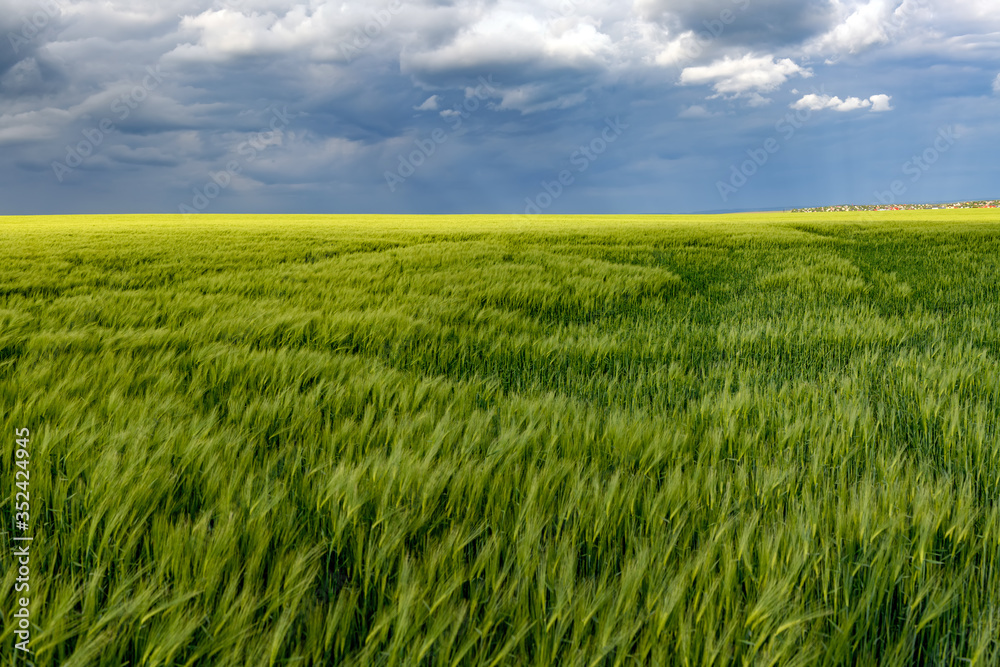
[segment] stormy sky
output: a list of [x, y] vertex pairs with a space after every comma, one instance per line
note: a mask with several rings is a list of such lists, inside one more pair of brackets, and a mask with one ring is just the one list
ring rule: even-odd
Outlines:
[[113, 213], [667, 213], [762, 209], [886, 201], [927, 202], [1000, 197], [1000, 15], [995, 0], [412, 0], [277, 2], [270, 0], [159, 0], [155, 3], [108, 0], [0, 0], [0, 214]]

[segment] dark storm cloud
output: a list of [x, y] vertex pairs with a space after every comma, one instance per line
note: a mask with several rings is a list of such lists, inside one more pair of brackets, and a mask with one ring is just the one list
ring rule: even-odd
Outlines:
[[[641, 13], [676, 32], [718, 30], [725, 24], [725, 41], [728, 46], [745, 45], [757, 50], [772, 50], [801, 43], [828, 30], [836, 16], [829, 0], [645, 0], [638, 3]], [[720, 18], [727, 12], [738, 18], [731, 23], [721, 24]]]
[[63, 67], [58, 63], [52, 62], [44, 54], [36, 54], [24, 58], [15, 63], [0, 75], [0, 96], [8, 98], [30, 98], [54, 93], [66, 86], [69, 78]]
[[57, 32], [62, 19], [60, 6], [57, 2], [35, 3], [13, 2], [9, 0], [2, 0], [0, 4], [0, 34], [2, 38], [0, 45], [0, 74], [20, 60], [32, 56], [40, 43], [44, 43], [48, 37]]

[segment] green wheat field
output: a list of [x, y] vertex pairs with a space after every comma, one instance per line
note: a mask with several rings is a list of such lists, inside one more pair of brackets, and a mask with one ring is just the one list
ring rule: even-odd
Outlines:
[[643, 217], [105, 216], [0, 218], [0, 376], [3, 542], [0, 655], [14, 657], [17, 561], [13, 556], [16, 428], [30, 428], [31, 658], [37, 665], [408, 665], [997, 665], [1000, 653], [1000, 216], [995, 209], [869, 213]]

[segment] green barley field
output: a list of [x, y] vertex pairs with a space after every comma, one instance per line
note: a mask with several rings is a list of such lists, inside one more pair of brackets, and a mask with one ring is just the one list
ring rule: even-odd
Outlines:
[[[998, 665], [1000, 656], [1000, 215], [994, 209], [871, 213], [634, 217], [121, 216], [0, 218], [0, 376], [3, 542], [0, 655], [26, 665], [14, 647], [18, 598], [29, 597], [31, 661], [64, 667], [175, 665], [583, 665]], [[30, 593], [16, 593], [15, 472], [30, 470]], [[17, 466], [17, 428], [30, 429], [29, 463]]]

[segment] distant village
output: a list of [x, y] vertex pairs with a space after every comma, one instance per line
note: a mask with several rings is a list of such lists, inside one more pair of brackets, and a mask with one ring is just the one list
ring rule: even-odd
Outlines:
[[896, 204], [888, 205], [884, 204], [864, 205], [843, 205], [824, 207], [791, 209], [791, 212], [837, 212], [870, 211], [915, 210], [956, 209], [991, 208], [1000, 208], [1000, 200], [984, 200], [944, 204]]

